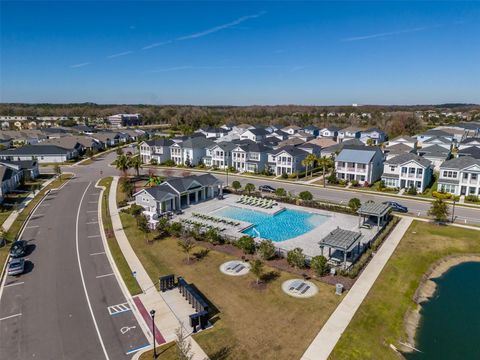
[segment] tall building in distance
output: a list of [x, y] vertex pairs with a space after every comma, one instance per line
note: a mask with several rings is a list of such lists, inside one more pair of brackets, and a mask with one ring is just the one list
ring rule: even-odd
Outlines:
[[118, 114], [112, 115], [108, 117], [108, 120], [112, 126], [116, 127], [127, 126], [137, 125], [141, 124], [142, 116], [143, 115], [136, 113], [138, 114]]

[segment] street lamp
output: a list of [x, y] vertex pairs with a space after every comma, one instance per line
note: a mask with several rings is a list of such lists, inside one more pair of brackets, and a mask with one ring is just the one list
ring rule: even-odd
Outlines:
[[153, 343], [153, 359], [155, 359], [157, 358], [156, 349], [156, 345], [155, 340], [156, 342], [155, 329], [155, 324], [154, 320], [155, 314], [155, 310], [152, 309], [150, 312], [150, 313], [152, 320], [152, 325]]

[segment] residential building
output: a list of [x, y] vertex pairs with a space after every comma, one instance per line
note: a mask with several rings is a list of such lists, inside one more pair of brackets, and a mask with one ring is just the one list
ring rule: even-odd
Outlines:
[[184, 141], [174, 143], [170, 147], [170, 158], [178, 165], [196, 166], [202, 163], [206, 155], [207, 149], [215, 144], [211, 139], [207, 139], [201, 135], [197, 137], [191, 137]]
[[350, 127], [345, 128], [338, 131], [338, 135], [337, 140], [338, 142], [342, 142], [346, 140], [355, 139], [360, 139], [362, 129], [359, 128], [354, 126], [350, 126]]
[[383, 171], [383, 164], [384, 160], [382, 151], [378, 147], [354, 146], [345, 146], [335, 159], [335, 163], [337, 178], [348, 181], [356, 181], [362, 185], [370, 185], [380, 179]]
[[419, 192], [423, 192], [427, 186], [429, 186], [433, 178], [433, 167], [431, 161], [412, 153], [405, 153], [386, 160], [384, 164], [383, 174], [381, 178], [386, 187], [392, 188], [407, 189], [414, 187]]
[[390, 160], [390, 159], [403, 154], [410, 153], [415, 154], [416, 152], [415, 148], [413, 148], [403, 143], [397, 143], [397, 144], [385, 147], [383, 150], [386, 160]]
[[436, 145], [437, 145], [446, 149], [450, 151], [452, 148], [452, 141], [446, 138], [442, 137], [432, 137], [428, 139], [423, 141], [422, 145], [422, 149], [425, 149], [431, 146]]
[[281, 130], [276, 130], [268, 135], [267, 138], [271, 138], [274, 137], [281, 141], [288, 139], [289, 135]]
[[454, 141], [454, 137], [450, 134], [449, 133], [442, 130], [438, 130], [432, 129], [420, 134], [416, 135], [416, 137], [418, 141], [418, 146], [423, 146], [424, 141], [434, 138], [441, 137], [448, 139], [451, 143]]
[[331, 127], [326, 127], [319, 130], [319, 136], [323, 138], [331, 138], [335, 140], [335, 142], [338, 136], [339, 128], [334, 126], [329, 126]]
[[170, 160], [170, 147], [175, 143], [169, 139], [157, 139], [153, 140], [144, 141], [139, 144], [140, 152], [140, 157], [143, 163], [150, 164], [152, 160], [159, 164], [163, 163], [168, 160]]
[[142, 115], [137, 113], [138, 114], [119, 114], [108, 116], [108, 120], [111, 125], [115, 127], [130, 126], [141, 125]]
[[472, 138], [467, 138], [458, 144], [458, 149], [461, 150], [471, 147], [480, 147], [480, 137], [470, 137]]
[[78, 152], [74, 149], [67, 149], [52, 145], [27, 145], [18, 148], [0, 151], [0, 159], [5, 160], [17, 161], [30, 160], [36, 160], [40, 163], [59, 163], [74, 159], [78, 157]]
[[309, 141], [307, 142], [318, 146], [321, 148], [321, 149], [329, 147], [337, 144], [336, 141], [330, 138], [325, 138], [319, 137], [317, 138]]
[[150, 221], [153, 222], [162, 214], [169, 211], [175, 211], [187, 207], [192, 203], [196, 203], [214, 198], [223, 193], [223, 185], [222, 181], [210, 174], [203, 175], [195, 175], [179, 178], [172, 178], [168, 179], [160, 185], [143, 189], [133, 195], [135, 199], [135, 203], [145, 209], [144, 214], [148, 216]]
[[384, 131], [377, 128], [369, 128], [369, 129], [362, 131], [360, 135], [360, 140], [366, 144], [371, 145], [378, 145], [385, 142], [387, 137], [385, 132]]
[[334, 157], [338, 155], [344, 147], [353, 146], [365, 147], [364, 143], [358, 139], [350, 139], [340, 143], [335, 143], [335, 145], [332, 145], [321, 149], [321, 156]]
[[231, 152], [232, 156], [232, 165], [238, 172], [242, 172], [259, 173], [264, 171], [268, 161], [268, 153], [270, 149], [266, 147], [260, 143], [256, 143], [248, 141], [237, 145], [233, 148]]
[[290, 125], [292, 126], [288, 126], [281, 129], [284, 132], [290, 135], [292, 135], [296, 133], [302, 129], [300, 127], [295, 125]]
[[298, 148], [290, 145], [291, 146], [285, 146], [278, 149], [271, 154], [269, 159], [272, 164], [268, 165], [275, 169], [275, 175], [279, 176], [280, 175], [285, 174], [290, 175], [299, 173], [305, 171], [305, 167], [302, 165], [302, 161], [310, 154], [306, 151]]
[[205, 135], [205, 137], [210, 139], [214, 138], [217, 139], [222, 137], [226, 135], [229, 131], [221, 127], [219, 128], [207, 127], [209, 128], [201, 128], [195, 132]]
[[402, 135], [388, 141], [388, 143], [387, 147], [393, 146], [398, 144], [402, 144], [414, 149], [418, 148], [417, 147], [418, 140], [414, 137], [406, 136]]
[[21, 178], [28, 179], [35, 179], [40, 175], [38, 163], [36, 160], [14, 161], [4, 160], [0, 160], [0, 165], [4, 165], [15, 169], [21, 172]]
[[440, 167], [440, 173], [437, 187], [439, 191], [443, 191], [457, 195], [480, 195], [480, 160], [467, 156], [462, 156], [460, 157], [445, 161]]
[[250, 140], [255, 142], [259, 142], [265, 139], [270, 134], [267, 130], [260, 128], [259, 129], [255, 128], [256, 129], [248, 129], [244, 131], [244, 132], [240, 134], [240, 140]]
[[426, 159], [431, 161], [434, 167], [435, 171], [439, 170], [442, 163], [450, 158], [451, 154], [451, 151], [444, 148], [444, 147], [437, 145], [433, 145], [425, 148], [418, 149], [418, 154]]
[[470, 146], [472, 147], [463, 148], [463, 149], [458, 151], [457, 154], [458, 157], [464, 156], [468, 156], [472, 157], [476, 159], [480, 159], [480, 147], [476, 146]]
[[304, 127], [303, 131], [309, 134], [315, 138], [319, 136], [320, 134], [320, 128], [317, 127], [312, 125], [311, 125]]
[[19, 186], [21, 178], [21, 171], [14, 166], [2, 164], [0, 164], [0, 201], [3, 201], [6, 194], [14, 190]]
[[297, 146], [302, 144], [306, 142], [298, 138], [293, 137], [279, 142], [278, 145], [279, 147], [290, 146]]
[[232, 151], [236, 146], [236, 144], [228, 142], [222, 142], [211, 145], [213, 146], [206, 149], [206, 155], [203, 159], [203, 161], [206, 166], [218, 168], [225, 169], [232, 166]]
[[301, 140], [304, 142], [310, 141], [316, 137], [311, 134], [304, 131], [300, 131], [288, 137], [292, 138], [296, 138]]

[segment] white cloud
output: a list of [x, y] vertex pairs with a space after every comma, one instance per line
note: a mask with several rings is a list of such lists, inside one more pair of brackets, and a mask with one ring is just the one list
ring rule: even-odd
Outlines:
[[372, 34], [368, 35], [358, 36], [342, 39], [342, 41], [346, 42], [357, 41], [366, 40], [376, 38], [380, 38], [385, 37], [402, 34], [418, 32], [433, 28], [438, 27], [438, 25], [436, 26], [432, 26], [428, 27], [428, 26], [401, 30], [381, 33]]
[[71, 65], [68, 67], [73, 68], [79, 68], [87, 66], [91, 64], [91, 62], [83, 62], [85, 63], [80, 63]]
[[170, 43], [172, 43], [172, 41], [170, 40], [162, 42], [160, 42], [151, 44], [146, 46], [142, 48], [142, 50], [146, 50], [157, 47], [169, 44]]
[[134, 52], [132, 51], [127, 51], [123, 52], [107, 56], [107, 58], [114, 58], [123, 56], [128, 55]]

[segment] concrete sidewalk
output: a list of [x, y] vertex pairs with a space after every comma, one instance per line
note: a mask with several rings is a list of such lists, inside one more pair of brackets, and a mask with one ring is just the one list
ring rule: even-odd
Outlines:
[[[116, 191], [118, 184], [119, 177], [114, 175], [109, 195], [109, 207], [114, 233], [120, 248], [131, 270], [136, 273], [136, 279], [144, 294], [137, 295], [137, 297], [148, 311], [155, 309], [155, 325], [165, 340], [169, 342], [176, 339], [176, 330], [181, 326], [179, 321], [162, 297], [140, 261], [136, 255], [125, 234], [120, 218], [116, 202]], [[206, 354], [192, 337], [188, 337], [191, 344], [191, 352], [193, 355], [193, 360], [204, 360], [209, 358]], [[188, 327], [188, 324], [183, 325]]]
[[412, 222], [414, 218], [402, 218], [396, 227], [388, 237], [362, 273], [359, 278], [340, 304], [330, 317], [302, 356], [301, 360], [327, 360], [341, 336], [349, 324], [351, 320], [370, 290], [379, 275]]

